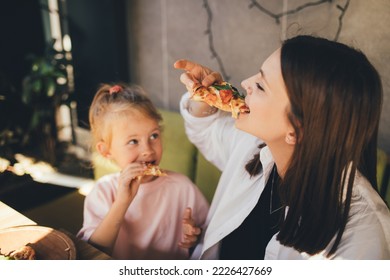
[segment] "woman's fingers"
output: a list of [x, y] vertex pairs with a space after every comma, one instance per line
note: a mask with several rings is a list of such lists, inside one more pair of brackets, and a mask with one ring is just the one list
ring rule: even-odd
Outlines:
[[180, 75], [180, 80], [186, 87], [189, 92], [192, 92], [196, 87], [200, 85], [198, 81], [195, 79], [194, 78], [190, 73], [186, 72]]
[[179, 60], [177, 60], [174, 64], [174, 68], [179, 69], [181, 69], [187, 71], [192, 71], [195, 67], [199, 67], [200, 65], [191, 61], [183, 59]]
[[177, 69], [181, 69], [185, 71], [180, 77], [180, 81], [185, 84], [188, 91], [191, 92], [197, 87], [201, 85], [205, 87], [208, 87], [217, 82], [221, 82], [223, 79], [219, 72], [215, 72], [210, 69], [206, 67], [191, 61], [183, 59], [174, 62], [174, 67]]
[[221, 74], [217, 72], [212, 72], [204, 78], [201, 83], [202, 83], [203, 86], [208, 87], [215, 83], [216, 82], [221, 82], [223, 80]]

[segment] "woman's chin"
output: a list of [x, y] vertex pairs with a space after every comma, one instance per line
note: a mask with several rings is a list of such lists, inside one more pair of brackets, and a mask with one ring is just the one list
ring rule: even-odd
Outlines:
[[245, 120], [250, 114], [251, 113], [247, 113], [241, 112], [243, 113], [239, 113], [236, 120], [236, 123], [242, 120]]
[[240, 113], [237, 118], [235, 122], [235, 124], [236, 128], [242, 130], [242, 124], [245, 120], [249, 114], [250, 113]]

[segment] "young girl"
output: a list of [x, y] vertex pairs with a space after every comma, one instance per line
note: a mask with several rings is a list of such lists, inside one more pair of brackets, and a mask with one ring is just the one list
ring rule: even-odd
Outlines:
[[192, 214], [200, 224], [204, 223], [209, 207], [205, 198], [193, 183], [186, 176], [166, 170], [167, 176], [143, 176], [147, 164], [158, 165], [162, 157], [161, 126], [162, 117], [140, 87], [134, 86], [130, 87], [123, 85], [102, 85], [96, 94], [90, 108], [89, 118], [96, 149], [104, 157], [114, 161], [120, 167], [121, 171], [117, 173], [104, 176], [97, 181], [96, 185], [86, 198], [84, 209], [84, 222], [78, 236], [106, 252], [116, 259], [185, 259], [189, 257], [187, 241], [182, 240], [182, 220], [191, 214], [187, 208], [192, 208]]

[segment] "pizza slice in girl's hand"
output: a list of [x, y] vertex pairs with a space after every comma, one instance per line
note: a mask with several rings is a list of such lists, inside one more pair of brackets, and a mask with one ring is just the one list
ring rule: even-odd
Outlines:
[[239, 113], [249, 113], [249, 109], [246, 105], [244, 99], [245, 97], [239, 93], [237, 89], [227, 82], [221, 82], [221, 83], [213, 85], [207, 88], [203, 86], [201, 86], [195, 89], [191, 97], [192, 100], [206, 102], [208, 105], [213, 106], [224, 111], [231, 112], [233, 118], [238, 118]]
[[155, 165], [151, 163], [147, 163], [146, 166], [147, 167], [143, 174], [143, 175], [158, 176], [167, 176], [167, 175], [163, 170], [162, 171], [158, 165]]

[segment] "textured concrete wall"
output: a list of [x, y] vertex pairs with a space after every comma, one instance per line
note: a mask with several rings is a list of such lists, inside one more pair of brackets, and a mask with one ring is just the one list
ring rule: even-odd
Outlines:
[[[306, 0], [159, 0], [127, 0], [129, 45], [131, 49], [130, 65], [132, 81], [141, 85], [147, 90], [156, 104], [166, 109], [177, 110], [180, 97], [185, 88], [179, 81], [180, 71], [173, 69], [172, 65], [177, 59], [185, 58], [197, 61], [223, 73], [225, 77], [238, 87], [241, 81], [257, 72], [264, 59], [280, 46], [281, 40], [300, 34], [314, 34], [349, 44], [364, 51], [381, 75], [384, 88], [384, 101], [380, 129], [379, 146], [390, 153], [390, 52], [390, 33], [387, 28], [390, 24], [390, 1], [386, 0], [369, 1], [365, 0], [340, 0], [326, 1], [321, 4], [304, 7], [305, 3], [314, 3], [319, 1]], [[276, 16], [288, 11], [289, 15]]]

